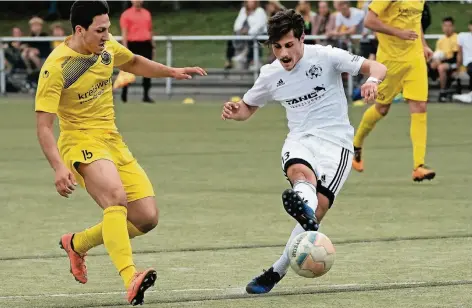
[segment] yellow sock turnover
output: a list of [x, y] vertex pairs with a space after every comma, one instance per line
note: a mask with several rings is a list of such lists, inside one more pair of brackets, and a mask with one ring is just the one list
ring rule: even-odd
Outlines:
[[375, 126], [378, 121], [384, 117], [379, 113], [374, 105], [373, 105], [367, 109], [364, 114], [356, 132], [354, 139], [354, 147], [362, 147], [364, 140], [367, 136], [372, 130]]
[[[80, 254], [83, 254], [93, 248], [103, 244], [102, 227], [102, 222], [92, 227], [85, 230], [74, 234], [72, 242], [73, 247], [74, 251]], [[137, 236], [145, 235], [139, 230], [129, 221], [127, 221], [127, 227], [130, 240], [131, 239]]]
[[425, 162], [426, 147], [427, 137], [427, 113], [412, 113], [411, 118], [410, 135], [413, 149], [414, 169], [421, 165]]

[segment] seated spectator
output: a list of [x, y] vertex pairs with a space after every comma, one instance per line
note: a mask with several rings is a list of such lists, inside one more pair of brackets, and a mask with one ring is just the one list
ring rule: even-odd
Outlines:
[[339, 38], [338, 47], [346, 49], [347, 45], [346, 40], [350, 35], [357, 34], [362, 34], [363, 29], [364, 11], [356, 8], [350, 7], [350, 3], [347, 1], [340, 1], [338, 4], [339, 12], [336, 16], [336, 24], [335, 22], [336, 29], [332, 36]]
[[[305, 29], [304, 31], [305, 35], [311, 35], [314, 22], [314, 19], [316, 15], [316, 13], [312, 11], [310, 2], [308, 1], [299, 1], [297, 7], [296, 6], [296, 11], [303, 16], [305, 23]], [[315, 40], [309, 40], [305, 39], [304, 43], [307, 44], [315, 44]]]
[[465, 103], [472, 103], [472, 19], [468, 26], [469, 32], [463, 32], [458, 35], [458, 40], [459, 50], [457, 58], [457, 64], [459, 68], [462, 64], [464, 66], [466, 71], [469, 76], [469, 90], [470, 92], [466, 94], [456, 95], [453, 96], [453, 99], [455, 99]]
[[457, 57], [458, 50], [457, 37], [454, 27], [454, 19], [450, 17], [443, 18], [442, 29], [444, 36], [437, 40], [433, 57], [429, 64], [430, 70], [430, 76], [434, 81], [439, 75], [440, 85], [439, 101], [444, 102], [448, 101], [447, 83], [448, 79], [456, 69]]
[[[39, 41], [37, 42], [29, 42], [29, 47], [36, 49], [37, 52], [36, 55], [41, 61], [37, 67], [39, 70], [42, 64], [51, 52], [51, 46], [50, 42], [44, 41]], [[30, 29], [30, 35], [33, 37], [45, 37], [50, 35], [43, 31], [43, 20], [38, 17], [34, 17], [29, 21]]]
[[[259, 6], [259, 1], [250, 0], [246, 0], [237, 17], [234, 23], [233, 31], [235, 35], [246, 35], [255, 36], [264, 34], [266, 31], [267, 16], [263, 8]], [[226, 60], [225, 68], [232, 68], [233, 58], [238, 51], [241, 57], [246, 53], [243, 67], [248, 68], [254, 57], [253, 52], [253, 41], [228, 41], [227, 45]], [[259, 56], [263, 55], [261, 47], [259, 50]]]
[[333, 41], [330, 38], [335, 31], [335, 25], [336, 15], [330, 12], [328, 2], [326, 1], [318, 1], [318, 14], [314, 18], [312, 30], [312, 35], [324, 35], [328, 37], [327, 39], [317, 40], [317, 43], [323, 45], [333, 45]]
[[[65, 36], [65, 30], [61, 23], [57, 22], [57, 23], [52, 24], [50, 28], [51, 30], [52, 36], [63, 37]], [[64, 40], [58, 40], [53, 42], [52, 43], [52, 47], [53, 49], [60, 45], [63, 41]]]
[[[14, 41], [4, 45], [5, 53], [5, 57], [9, 72], [15, 72], [18, 70], [27, 70], [28, 67], [25, 58], [26, 54], [25, 50], [27, 49], [27, 45], [22, 43], [18, 41]], [[12, 37], [22, 37], [22, 32], [20, 28], [14, 27], [12, 30]]]

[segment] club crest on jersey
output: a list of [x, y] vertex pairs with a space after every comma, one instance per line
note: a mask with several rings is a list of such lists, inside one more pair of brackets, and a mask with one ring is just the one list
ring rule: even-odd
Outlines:
[[107, 51], [103, 51], [101, 55], [101, 62], [106, 65], [109, 65], [111, 62], [111, 56]]
[[306, 76], [311, 79], [315, 78], [320, 77], [322, 73], [322, 69], [321, 66], [317, 65], [312, 65], [308, 71], [306, 72]]

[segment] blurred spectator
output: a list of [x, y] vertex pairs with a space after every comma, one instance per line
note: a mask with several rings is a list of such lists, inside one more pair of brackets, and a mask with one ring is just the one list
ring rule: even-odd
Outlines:
[[277, 0], [269, 0], [266, 5], [265, 8], [267, 17], [269, 18], [276, 14], [277, 12], [287, 9]]
[[[378, 41], [375, 36], [375, 33], [371, 30], [366, 27], [363, 27], [362, 33], [363, 37], [360, 41], [360, 55], [367, 59], [374, 60], [376, 59], [376, 54], [378, 46]], [[361, 3], [363, 4], [362, 11], [364, 12], [364, 16], [367, 15], [369, 5], [372, 1], [373, 0], [369, 0], [367, 1], [358, 1], [358, 6], [360, 2]], [[372, 35], [376, 38], [368, 38]]]
[[447, 92], [448, 85], [447, 84], [448, 80], [456, 68], [458, 48], [457, 37], [454, 27], [454, 19], [450, 17], [443, 18], [442, 29], [444, 36], [437, 40], [435, 49], [432, 60], [429, 64], [430, 68], [430, 76], [434, 81], [439, 75], [440, 85], [440, 90], [439, 101], [444, 102], [448, 101]]
[[[304, 33], [307, 35], [311, 35], [313, 27], [315, 15], [316, 16], [317, 14], [311, 10], [311, 3], [308, 1], [299, 1], [297, 7], [296, 6], [296, 11], [303, 16], [305, 24], [305, 28]], [[307, 44], [315, 44], [315, 40], [309, 40], [305, 39], [304, 43]]]
[[[130, 49], [134, 53], [152, 60], [155, 47], [152, 39], [153, 33], [152, 18], [150, 13], [147, 9], [143, 8], [143, 0], [131, 0], [132, 6], [123, 12], [120, 19], [120, 23], [122, 35], [122, 44]], [[154, 100], [150, 98], [149, 93], [151, 86], [151, 80], [148, 78], [143, 78], [143, 87], [144, 93], [143, 98], [143, 102], [150, 103], [154, 103]], [[127, 102], [128, 87], [123, 87], [121, 97], [123, 102]]]
[[322, 40], [318, 40], [318, 44], [325, 45], [329, 45], [334, 43], [329, 38], [335, 31], [335, 25], [336, 15], [329, 10], [329, 6], [327, 1], [318, 1], [318, 14], [314, 18], [312, 30], [312, 35], [327, 35], [328, 39]]
[[[263, 8], [259, 6], [259, 1], [250, 0], [246, 0], [237, 17], [234, 23], [233, 31], [235, 35], [246, 35], [255, 36], [264, 34], [266, 31], [267, 16]], [[253, 50], [253, 41], [228, 41], [227, 45], [225, 69], [233, 68], [233, 61], [238, 62], [243, 62], [243, 67], [248, 68], [254, 57]], [[260, 57], [262, 53], [262, 49], [259, 47]], [[234, 54], [238, 54], [236, 58]]]
[[470, 92], [466, 94], [456, 95], [453, 96], [453, 99], [455, 99], [465, 103], [472, 103], [472, 19], [468, 26], [469, 32], [464, 32], [459, 34], [458, 37], [459, 52], [458, 53], [458, 60], [457, 64], [459, 68], [462, 64], [464, 66], [469, 76], [469, 90]]
[[356, 34], [362, 34], [363, 29], [364, 11], [356, 8], [350, 7], [350, 3], [347, 1], [339, 1], [338, 4], [339, 12], [336, 16], [336, 29], [332, 36], [339, 37], [338, 46], [344, 49], [348, 48], [346, 39], [351, 35]]
[[337, 14], [336, 19], [336, 30], [335, 35], [340, 36], [356, 34], [361, 34], [363, 29], [364, 11], [356, 8], [350, 7], [349, 1], [340, 1], [338, 5], [339, 5], [339, 10], [340, 14]]
[[[5, 50], [5, 57], [7, 64], [9, 72], [13, 73], [19, 70], [26, 70], [28, 67], [25, 59], [26, 55], [25, 49], [27, 49], [27, 45], [22, 43], [18, 41], [10, 42], [3, 47]], [[14, 27], [12, 30], [12, 37], [22, 37], [22, 32], [20, 28]]]
[[[53, 23], [50, 28], [51, 30], [52, 36], [60, 37], [64, 37], [65, 35], [65, 30], [63, 26], [60, 22], [56, 22], [58, 23]], [[53, 41], [52, 43], [52, 47], [53, 49], [60, 45], [63, 41], [64, 40], [60, 40], [56, 41]]]
[[[269, 18], [273, 16], [278, 12], [287, 9], [277, 0], [271, 0], [266, 3], [265, 9], [267, 18]], [[276, 58], [271, 48], [269, 48], [268, 51], [267, 60], [266, 58], [265, 63], [269, 63], [273, 62]]]
[[[29, 47], [33, 49], [36, 57], [40, 59], [40, 63], [35, 63], [38, 69], [41, 69], [42, 64], [51, 52], [51, 43], [46, 41], [39, 41], [35, 42], [28, 42]], [[44, 23], [42, 19], [38, 17], [34, 17], [29, 21], [30, 31], [30, 36], [35, 37], [45, 37], [50, 35], [43, 31], [43, 23]]]

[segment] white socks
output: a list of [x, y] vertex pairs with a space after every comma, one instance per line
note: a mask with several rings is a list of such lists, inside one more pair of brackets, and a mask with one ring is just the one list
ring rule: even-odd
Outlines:
[[287, 250], [290, 243], [296, 236], [306, 231], [303, 228], [300, 224], [297, 224], [293, 230], [282, 255], [273, 265], [274, 271], [278, 273], [281, 276], [285, 275], [288, 269], [290, 264], [290, 260], [287, 256], [286, 251]]
[[318, 205], [317, 191], [315, 186], [309, 182], [307, 181], [296, 181], [293, 186], [293, 190], [297, 192], [302, 199], [306, 201], [305, 202], [316, 214], [316, 210]]

